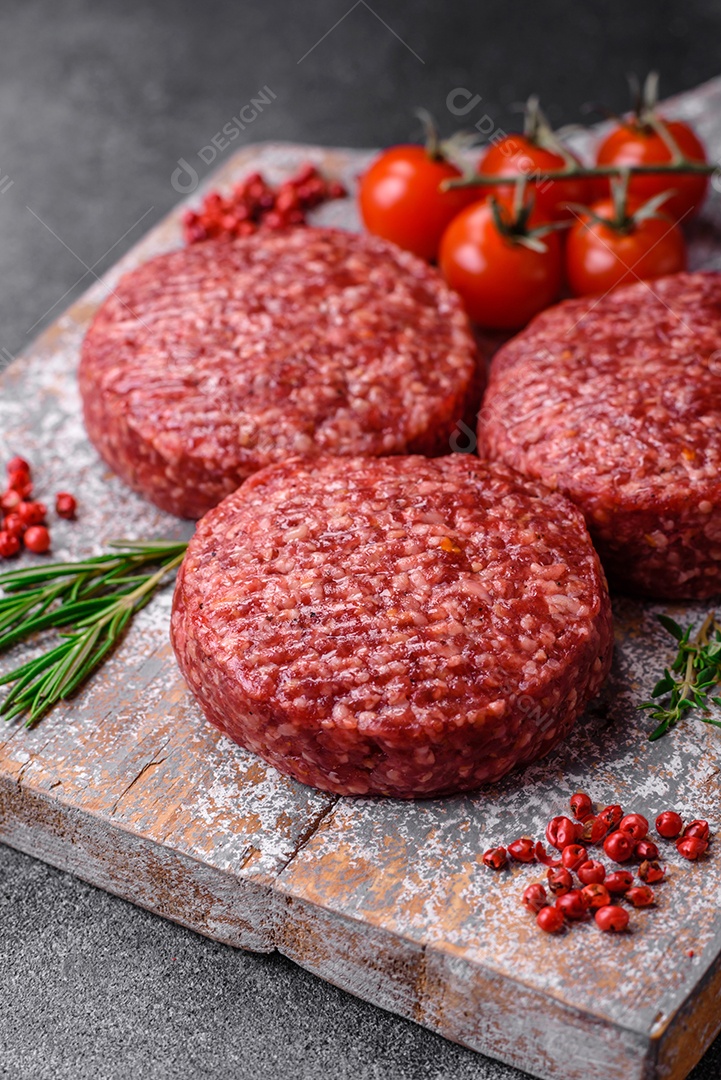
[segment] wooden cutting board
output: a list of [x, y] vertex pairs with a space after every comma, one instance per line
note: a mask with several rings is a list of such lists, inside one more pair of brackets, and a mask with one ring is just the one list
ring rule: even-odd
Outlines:
[[[669, 881], [658, 888], [658, 908], [633, 914], [633, 932], [617, 938], [584, 924], [559, 939], [542, 935], [518, 903], [521, 890], [540, 875], [528, 867], [493, 875], [480, 862], [484, 848], [522, 834], [542, 836], [545, 821], [580, 787], [601, 803], [618, 802], [653, 817], [668, 805], [721, 826], [721, 732], [693, 720], [657, 744], [647, 742], [648, 719], [635, 710], [669, 656], [669, 640], [655, 622], [654, 612], [665, 609], [681, 620], [701, 618], [701, 608], [616, 601], [617, 655], [608, 687], [563, 747], [545, 761], [475, 795], [417, 802], [332, 797], [294, 783], [220, 736], [204, 722], [176, 669], [168, 641], [169, 589], [138, 617], [122, 646], [81, 694], [29, 732], [17, 725], [0, 731], [0, 837], [7, 843], [214, 939], [253, 951], [277, 950], [339, 987], [542, 1078], [585, 1079], [589, 1073], [622, 1080], [679, 1080], [687, 1075], [721, 1027], [721, 840], [704, 865], [686, 864], [669, 844]], [[0, 458], [21, 452], [34, 464], [41, 498], [68, 487], [81, 497], [79, 522], [58, 524], [53, 531], [57, 557], [95, 553], [112, 537], [188, 536], [191, 527], [157, 511], [125, 488], [98, 460], [82, 429], [75, 378], [79, 346], [91, 316], [123, 271], [181, 242], [180, 206], [15, 361], [0, 380]], [[196, 206], [205, 187], [226, 185], [258, 167], [276, 182], [308, 158], [350, 184], [368, 159], [366, 152], [266, 144], [237, 152], [185, 201]], [[721, 79], [673, 102], [675, 113], [692, 118], [715, 158], [721, 155], [721, 86]], [[693, 265], [721, 266], [721, 195], [715, 194], [693, 236]], [[358, 225], [349, 199], [322, 208], [320, 221], [350, 227]]]

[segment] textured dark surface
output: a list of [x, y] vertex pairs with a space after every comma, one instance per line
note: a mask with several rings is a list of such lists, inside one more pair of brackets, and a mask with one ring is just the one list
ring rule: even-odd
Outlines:
[[[268, 138], [304, 139], [328, 144], [373, 145], [408, 135], [412, 107], [426, 103], [452, 128], [444, 103], [449, 90], [463, 85], [484, 98], [480, 109], [504, 127], [512, 119], [504, 105], [538, 89], [555, 123], [578, 119], [578, 102], [602, 99], [617, 108], [625, 103], [624, 72], [659, 67], [665, 93], [677, 92], [719, 72], [721, 5], [704, 2], [569, 5], [561, 1], [534, 5], [398, 3], [359, 5], [301, 63], [297, 62], [351, 6], [326, 0], [304, 8], [286, 3], [105, 2], [6, 0], [0, 13], [4, 49], [0, 88], [0, 176], [14, 181], [0, 196], [0, 255], [3, 271], [1, 350], [16, 353], [79, 292], [110, 264], [179, 198], [169, 179], [179, 157], [191, 158], [265, 84], [277, 98], [234, 144]], [[6, 848], [0, 860], [2, 985], [0, 1033], [0, 1072], [24, 1078], [232, 1076], [509, 1079], [517, 1074], [335, 990], [282, 959], [238, 952], [207, 941]], [[692, 1077], [713, 1080], [721, 1074], [721, 1046], [718, 1042]], [[377, 16], [403, 38], [425, 63], [395, 38]]]
[[[207, 940], [5, 847], [2, 853], [0, 952], [3, 957], [3, 992], [0, 1001], [0, 1074], [23, 1080], [158, 1078], [212, 1078], [381, 1080], [515, 1080], [524, 1074], [470, 1052], [431, 1032], [367, 1004], [318, 979], [278, 955], [253, 955]], [[694, 1074], [694, 1080], [715, 1080], [719, 1072]]]

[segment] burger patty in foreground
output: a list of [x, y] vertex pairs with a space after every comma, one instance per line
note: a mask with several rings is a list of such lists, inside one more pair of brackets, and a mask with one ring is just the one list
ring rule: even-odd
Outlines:
[[432, 459], [420, 457], [295, 459], [259, 472], [199, 522], [176, 583], [171, 632], [179, 666], [209, 720], [234, 740], [301, 782], [337, 793], [422, 797], [473, 789], [547, 753], [568, 732], [609, 671], [612, 648], [611, 612], [604, 576], [579, 511], [563, 497], [525, 482], [508, 470], [461, 454]]
[[721, 274], [686, 273], [620, 288], [599, 300], [568, 300], [543, 313], [496, 354], [479, 421], [479, 453], [567, 495], [581, 508], [612, 585], [654, 598], [706, 598], [721, 593]]
[[99, 311], [84, 341], [79, 376], [87, 433], [105, 460], [129, 485], [168, 512], [198, 518], [260, 468], [293, 455], [446, 453], [458, 419], [471, 418], [482, 388], [476, 349], [461, 303], [436, 270], [384, 240], [339, 230], [301, 228], [282, 233], [261, 232], [237, 241], [208, 241], [157, 257], [124, 277]]

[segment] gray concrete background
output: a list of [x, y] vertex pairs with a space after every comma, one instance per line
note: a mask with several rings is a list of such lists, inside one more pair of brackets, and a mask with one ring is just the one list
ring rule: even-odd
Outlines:
[[[455, 125], [444, 104], [449, 90], [462, 85], [483, 98], [480, 108], [503, 128], [515, 122], [509, 105], [537, 90], [554, 124], [580, 121], [580, 104], [596, 100], [620, 110], [626, 104], [625, 73], [660, 69], [664, 94], [679, 92], [721, 72], [721, 4], [707, 0], [639, 0], [634, 4], [459, 0], [452, 4], [382, 0], [317, 0], [311, 5], [223, 0], [2, 0], [0, 7], [0, 265], [2, 269], [0, 365], [22, 348], [178, 200], [169, 179], [180, 157], [197, 162], [197, 152], [265, 84], [277, 97], [233, 144], [279, 138], [336, 145], [371, 146], [407, 138], [414, 133], [413, 108], [425, 104], [450, 132]], [[0, 845], [0, 1075], [26, 1080], [104, 1078], [346, 1078], [361, 1080], [512, 1080], [520, 1075], [329, 987], [282, 958], [239, 953], [190, 933]], [[694, 1080], [721, 1078], [721, 1039], [692, 1074]]]

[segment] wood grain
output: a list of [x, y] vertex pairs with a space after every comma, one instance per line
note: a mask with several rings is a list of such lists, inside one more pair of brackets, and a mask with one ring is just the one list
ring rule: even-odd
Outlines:
[[[3, 841], [219, 941], [257, 951], [279, 950], [306, 968], [359, 996], [542, 1078], [585, 1079], [591, 1069], [620, 1080], [683, 1080], [721, 1027], [721, 857], [716, 853], [704, 866], [686, 863], [668, 846], [669, 881], [658, 888], [658, 909], [635, 913], [631, 935], [615, 938], [583, 924], [560, 940], [541, 935], [517, 902], [524, 885], [540, 877], [531, 867], [495, 875], [483, 868], [481, 854], [489, 845], [524, 834], [540, 836], [549, 814], [563, 811], [569, 793], [581, 787], [601, 802], [619, 802], [652, 816], [667, 805], [719, 825], [721, 733], [694, 721], [654, 745], [646, 740], [647, 721], [633, 706], [647, 695], [670, 644], [653, 617], [661, 609], [681, 619], [698, 619], [700, 608], [616, 601], [617, 658], [607, 688], [563, 747], [545, 761], [473, 796], [409, 803], [375, 799], [338, 799], [294, 783], [220, 736], [204, 722], [178, 674], [168, 642], [169, 590], [137, 619], [121, 648], [81, 695], [30, 732], [14, 725], [0, 732], [0, 835]], [[123, 271], [181, 242], [179, 207], [11, 366], [0, 381], [0, 456], [23, 452], [35, 464], [40, 499], [68, 486], [82, 497], [78, 523], [59, 522], [53, 529], [56, 556], [95, 553], [113, 537], [185, 536], [191, 527], [157, 511], [130, 492], [100, 464], [82, 429], [75, 378], [79, 345], [91, 315]], [[350, 184], [369, 158], [364, 152], [269, 144], [238, 152], [187, 201], [196, 205], [205, 186], [227, 185], [257, 167], [277, 181], [307, 158]], [[675, 112], [692, 117], [715, 155], [721, 155], [721, 80], [675, 101]], [[721, 267], [721, 199], [715, 194], [693, 234], [693, 265]], [[351, 203], [323, 207], [319, 220], [344, 227], [358, 226]]]

